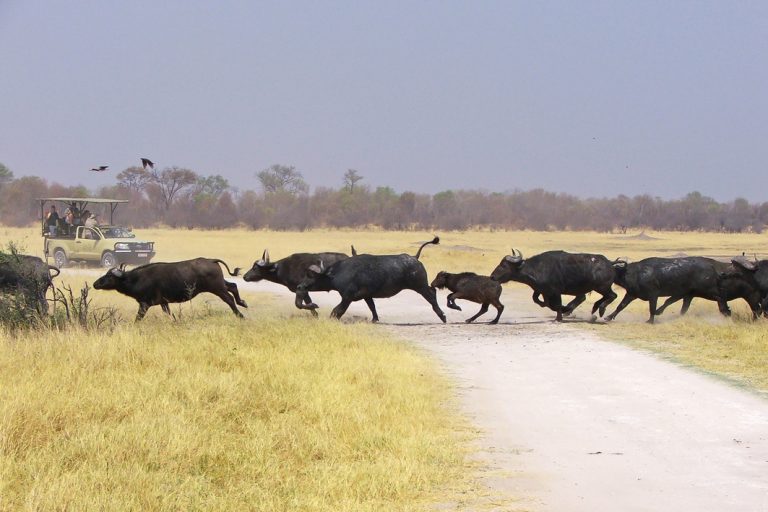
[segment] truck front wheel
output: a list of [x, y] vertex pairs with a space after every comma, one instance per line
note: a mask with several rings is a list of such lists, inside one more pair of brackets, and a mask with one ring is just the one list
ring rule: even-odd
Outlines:
[[66, 254], [62, 248], [58, 248], [54, 250], [53, 256], [55, 264], [59, 268], [63, 268], [67, 265], [68, 261]]
[[113, 268], [117, 266], [117, 261], [115, 255], [111, 252], [108, 251], [103, 253], [101, 260], [101, 266], [105, 268]]

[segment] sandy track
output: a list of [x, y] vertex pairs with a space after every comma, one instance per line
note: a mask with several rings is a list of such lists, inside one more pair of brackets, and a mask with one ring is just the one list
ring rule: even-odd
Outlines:
[[[463, 410], [483, 432], [481, 455], [495, 470], [487, 483], [523, 498], [520, 507], [548, 511], [768, 511], [768, 400], [715, 378], [614, 343], [606, 342], [567, 323], [553, 325], [549, 311], [531, 307], [527, 293], [505, 293], [506, 309], [500, 325], [465, 325], [462, 321], [476, 311], [476, 305], [467, 303], [462, 313], [446, 309], [450, 324], [442, 325], [426, 302], [413, 292], [405, 292], [394, 298], [377, 302], [382, 328], [427, 350], [438, 359], [457, 384]], [[238, 283], [247, 290], [272, 292], [282, 300], [292, 300], [285, 290], [268, 283]], [[338, 301], [338, 294], [313, 293], [313, 298], [326, 316]], [[354, 303], [344, 318], [348, 321], [371, 318], [364, 303]]]

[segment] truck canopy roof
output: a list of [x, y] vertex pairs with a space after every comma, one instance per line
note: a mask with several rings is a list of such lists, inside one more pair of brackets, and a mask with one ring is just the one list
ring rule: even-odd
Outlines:
[[120, 199], [94, 198], [72, 197], [52, 197], [48, 198], [39, 198], [40, 201], [57, 201], [70, 203], [74, 202], [95, 203], [101, 204], [118, 203], [128, 203], [130, 200]]

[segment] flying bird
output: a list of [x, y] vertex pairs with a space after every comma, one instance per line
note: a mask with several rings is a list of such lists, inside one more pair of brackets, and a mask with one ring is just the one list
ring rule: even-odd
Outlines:
[[141, 160], [143, 168], [146, 170], [147, 167], [150, 167], [152, 169], [154, 169], [154, 164], [150, 159], [141, 157]]
[[107, 170], [108, 168], [108, 166], [100, 166], [96, 168], [91, 168], [90, 171], [97, 172], [103, 172]]

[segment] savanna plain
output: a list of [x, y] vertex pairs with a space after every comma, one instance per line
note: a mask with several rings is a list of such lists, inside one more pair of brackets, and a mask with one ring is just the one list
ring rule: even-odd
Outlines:
[[[291, 301], [260, 293], [243, 293], [250, 306], [243, 321], [238, 321], [218, 298], [203, 294], [189, 303], [172, 306], [173, 319], [154, 307], [143, 322], [135, 324], [136, 302], [113, 292], [90, 291], [91, 309], [111, 309], [121, 318], [116, 324], [92, 328], [0, 330], [0, 510], [393, 510], [478, 509], [498, 503], [477, 477], [479, 462], [471, 456], [473, 427], [457, 410], [453, 382], [428, 355], [372, 325], [352, 319], [337, 322], [296, 310]], [[746, 306], [734, 303], [732, 319], [720, 317], [714, 304], [697, 300], [685, 318], [670, 308], [656, 325], [646, 325], [647, 304], [637, 300], [611, 324], [575, 322], [570, 325], [592, 331], [605, 339], [648, 350], [703, 371], [713, 373], [760, 392], [768, 391], [768, 341], [766, 320], [751, 321]], [[439, 233], [442, 244], [426, 248], [421, 258], [431, 278], [439, 271], [472, 271], [487, 275], [513, 247], [529, 256], [548, 249], [601, 253], [612, 259], [684, 254], [728, 257], [743, 253], [764, 257], [764, 234], [652, 233], [641, 236], [578, 232], [478, 231]], [[296, 252], [335, 251], [381, 254], [414, 253], [420, 241], [429, 240], [434, 233], [338, 230], [287, 232], [232, 230], [217, 231], [150, 229], [136, 231], [140, 238], [156, 241], [157, 261], [174, 261], [200, 256], [215, 257], [246, 270], [268, 248], [273, 261]], [[0, 228], [0, 245], [14, 242], [28, 254], [42, 255], [38, 228]], [[54, 282], [77, 289], [92, 282], [102, 271], [67, 268]], [[528, 289], [512, 282], [504, 288], [507, 308], [531, 307]], [[425, 303], [424, 323], [438, 321]], [[576, 314], [588, 319], [586, 304]]]

